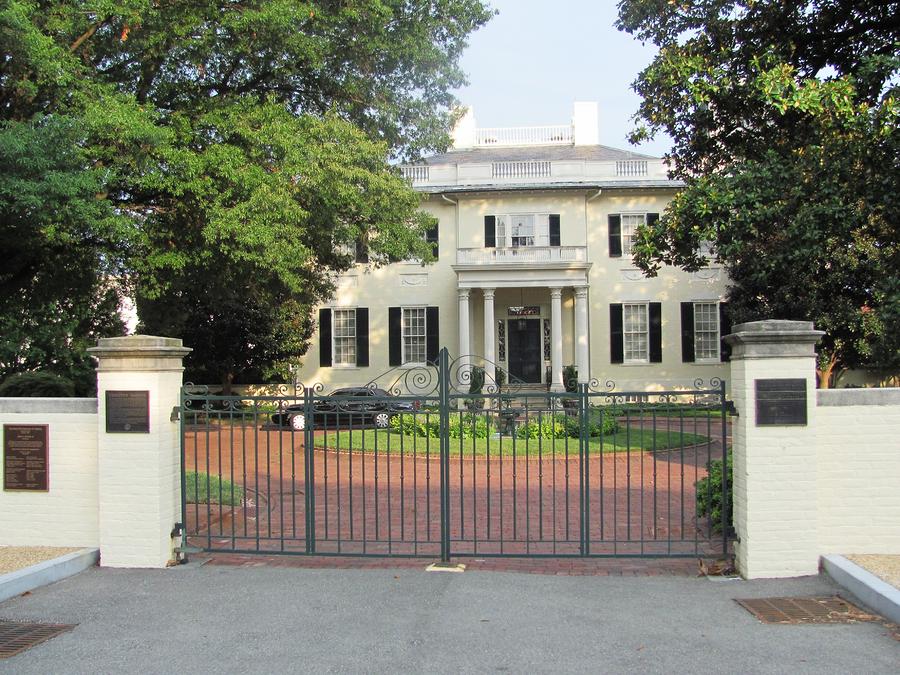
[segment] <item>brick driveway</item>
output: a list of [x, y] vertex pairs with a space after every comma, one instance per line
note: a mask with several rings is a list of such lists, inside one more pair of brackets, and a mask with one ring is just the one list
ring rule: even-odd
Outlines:
[[[324, 554], [388, 554], [434, 557], [440, 554], [440, 467], [435, 438], [432, 446], [404, 454], [338, 451], [319, 447], [313, 452], [316, 550]], [[575, 442], [569, 457], [547, 453], [540, 456], [451, 457], [449, 474], [451, 546], [454, 557], [506, 554], [578, 555], [580, 541], [580, 462]], [[224, 550], [305, 552], [306, 506], [302, 434], [262, 427], [220, 426], [185, 433], [186, 469], [221, 475], [248, 490], [242, 507], [189, 505], [186, 521], [192, 543], [205, 548]], [[708, 523], [695, 519], [695, 482], [706, 475], [707, 457], [721, 457], [721, 444], [711, 444], [658, 453], [638, 451], [590, 456], [588, 463], [589, 550], [593, 555], [714, 554], [722, 550], [721, 537], [710, 533]], [[316, 446], [329, 444], [319, 435]]]

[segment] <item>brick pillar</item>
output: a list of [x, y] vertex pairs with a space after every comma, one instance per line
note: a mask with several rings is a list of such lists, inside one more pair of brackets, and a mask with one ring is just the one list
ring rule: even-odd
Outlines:
[[97, 358], [99, 501], [99, 520], [101, 565], [112, 567], [163, 567], [174, 558], [171, 532], [176, 522], [180, 521], [180, 443], [178, 422], [172, 420], [173, 408], [179, 405], [183, 357], [192, 350], [183, 347], [180, 339], [136, 335], [102, 339], [89, 352]]
[[[824, 332], [813, 330], [813, 322], [768, 320], [737, 325], [725, 339], [732, 347], [730, 386], [738, 417], [733, 419], [734, 522], [737, 538], [735, 548], [737, 568], [745, 578], [798, 576], [818, 573], [817, 458], [814, 419], [816, 410], [815, 345]], [[801, 413], [802, 403], [782, 401], [805, 393], [805, 423], [783, 419], [773, 420], [756, 406], [758, 387], [764, 400], [762, 408], [785, 410], [793, 407], [793, 414]], [[789, 393], [790, 386], [798, 384], [803, 392]]]

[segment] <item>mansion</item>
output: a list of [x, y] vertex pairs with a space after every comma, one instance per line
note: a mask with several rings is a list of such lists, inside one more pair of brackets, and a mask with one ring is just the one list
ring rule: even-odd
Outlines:
[[612, 382], [621, 391], [691, 386], [695, 380], [725, 377], [727, 355], [720, 338], [727, 333], [722, 302], [727, 279], [715, 264], [694, 273], [664, 267], [656, 278], [645, 278], [631, 261], [632, 238], [638, 225], [657, 219], [681, 185], [669, 179], [661, 159], [599, 145], [597, 103], [575, 103], [572, 124], [540, 127], [478, 128], [470, 109], [455, 128], [453, 148], [402, 171], [424, 198], [423, 208], [439, 221], [429, 238], [437, 255], [436, 263], [401, 262], [374, 269], [361, 262], [339, 278], [334, 299], [318, 311], [319, 326], [297, 376], [305, 382], [321, 382], [328, 387], [363, 385], [393, 368], [413, 367], [435, 361], [440, 347], [447, 347], [452, 357], [467, 356], [473, 364], [484, 364], [490, 379], [496, 365], [515, 379], [560, 391], [566, 366], [576, 366], [579, 381]]

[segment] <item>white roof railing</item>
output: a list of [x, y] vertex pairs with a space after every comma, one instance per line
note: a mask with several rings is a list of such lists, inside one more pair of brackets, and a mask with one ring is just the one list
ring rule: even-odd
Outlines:
[[547, 126], [480, 128], [475, 129], [475, 147], [494, 147], [540, 145], [571, 145], [574, 141], [573, 129], [571, 125], [551, 125]]

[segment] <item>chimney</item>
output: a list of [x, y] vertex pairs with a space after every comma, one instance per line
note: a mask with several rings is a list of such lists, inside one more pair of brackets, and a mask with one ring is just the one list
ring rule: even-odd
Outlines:
[[453, 149], [469, 149], [475, 147], [476, 133], [476, 123], [474, 115], [474, 111], [472, 107], [465, 107], [464, 113], [456, 123], [451, 133]]
[[574, 146], [589, 145], [599, 145], [598, 102], [575, 102], [572, 121], [573, 133]]

